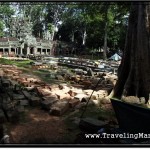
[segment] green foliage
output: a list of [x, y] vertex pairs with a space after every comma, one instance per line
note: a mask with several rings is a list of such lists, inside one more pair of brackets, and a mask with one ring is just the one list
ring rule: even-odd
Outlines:
[[4, 25], [2, 21], [0, 21], [0, 37], [3, 37], [4, 35], [4, 31], [3, 33], [4, 27]]
[[3, 37], [4, 35], [4, 27], [9, 28], [10, 28], [10, 19], [13, 14], [14, 14], [14, 10], [10, 7], [9, 3], [6, 2], [2, 5], [0, 5], [0, 37]]
[[11, 65], [12, 63], [12, 61], [11, 60], [3, 59], [5, 58], [0, 58], [0, 64]]
[[54, 26], [50, 23], [48, 23], [48, 26], [47, 24], [49, 32], [52, 33], [53, 33], [54, 29]]
[[[105, 26], [107, 22], [107, 42], [108, 46], [113, 50], [118, 49], [123, 49], [124, 45], [126, 31], [127, 25], [127, 18], [125, 18], [125, 15], [129, 14], [129, 7], [130, 7], [129, 3], [124, 2], [120, 3], [114, 2], [59, 2], [51, 2], [40, 4], [28, 2], [24, 2], [24, 6], [20, 3], [16, 3], [12, 4], [20, 9], [19, 10], [18, 14], [23, 13], [23, 18], [27, 18], [32, 24], [33, 32], [34, 36], [42, 38], [45, 30], [47, 30], [53, 35], [55, 31], [54, 28], [58, 27], [57, 37], [62, 37], [59, 40], [76, 43], [78, 45], [82, 45], [85, 37], [85, 46], [88, 48], [94, 48], [98, 49], [103, 47], [104, 44]], [[2, 19], [0, 23], [0, 36], [3, 36], [3, 31], [4, 27], [10, 28], [10, 23], [11, 17], [15, 11], [15, 7], [14, 8], [9, 5], [9, 3], [3, 3], [0, 7], [0, 18]], [[61, 20], [62, 24], [58, 24]]]

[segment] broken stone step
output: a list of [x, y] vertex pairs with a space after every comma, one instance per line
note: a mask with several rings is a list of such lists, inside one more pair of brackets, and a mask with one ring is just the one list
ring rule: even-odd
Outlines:
[[53, 99], [48, 99], [41, 102], [41, 104], [42, 108], [46, 110], [50, 110], [50, 108], [53, 104], [57, 102], [59, 100]]
[[61, 116], [62, 115], [69, 109], [69, 102], [67, 101], [60, 101], [62, 100], [59, 101], [52, 105], [52, 106], [49, 112], [51, 115]]

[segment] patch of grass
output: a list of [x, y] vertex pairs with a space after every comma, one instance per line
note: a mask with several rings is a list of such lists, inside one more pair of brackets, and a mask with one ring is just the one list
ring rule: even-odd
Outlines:
[[9, 65], [16, 65], [17, 67], [28, 68], [30, 66], [30, 62], [34, 62], [31, 60], [23, 60], [21, 61], [9, 60], [2, 58], [0, 58], [0, 64]]
[[12, 62], [13, 61], [9, 60], [3, 58], [0, 58], [0, 64], [9, 65], [13, 64], [12, 63]]

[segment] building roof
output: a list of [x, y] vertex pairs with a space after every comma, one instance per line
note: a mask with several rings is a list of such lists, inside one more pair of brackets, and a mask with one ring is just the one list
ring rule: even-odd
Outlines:
[[9, 41], [18, 41], [18, 39], [14, 37], [9, 37]]
[[0, 42], [8, 42], [8, 38], [0, 38]]

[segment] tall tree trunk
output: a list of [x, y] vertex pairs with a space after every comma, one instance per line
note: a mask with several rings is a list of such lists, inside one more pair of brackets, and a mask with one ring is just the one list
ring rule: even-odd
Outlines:
[[83, 42], [82, 40], [82, 45], [85, 45], [87, 33], [86, 32], [86, 27], [83, 32], [83, 37], [82, 35]]
[[148, 2], [139, 2], [135, 3], [135, 1], [131, 6], [127, 36], [126, 37], [126, 42], [123, 56], [121, 64], [119, 68], [118, 79], [118, 80], [114, 89], [110, 96], [112, 96], [120, 98], [122, 96], [132, 96], [145, 97], [145, 98], [147, 102], [149, 98], [150, 88], [150, 3]]
[[72, 36], [71, 41], [74, 42], [74, 31], [72, 31]]
[[105, 19], [105, 26], [104, 33], [105, 31], [104, 36], [104, 44], [103, 55], [103, 59], [106, 60], [107, 58], [107, 34], [108, 30], [107, 32], [108, 28], [108, 11], [109, 5], [106, 6]]

